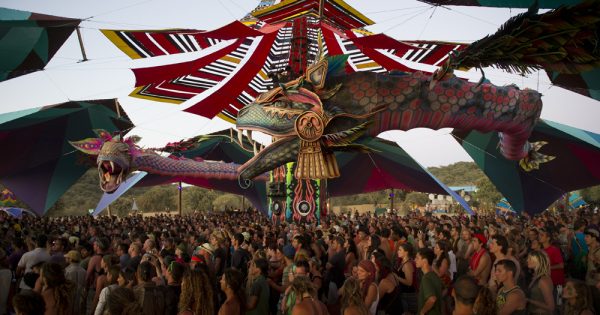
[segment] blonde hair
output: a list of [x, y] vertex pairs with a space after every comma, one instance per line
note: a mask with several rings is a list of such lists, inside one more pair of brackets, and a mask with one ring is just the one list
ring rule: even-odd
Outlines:
[[290, 285], [290, 292], [294, 292], [296, 297], [302, 297], [303, 294], [307, 293], [316, 298], [317, 296], [317, 291], [314, 285], [308, 276], [296, 276]]
[[550, 274], [550, 264], [548, 255], [544, 251], [536, 250], [529, 253], [528, 257], [537, 263], [533, 269], [534, 273], [534, 277], [549, 276]]
[[362, 291], [361, 287], [360, 282], [357, 278], [353, 277], [349, 277], [344, 283], [341, 289], [340, 299], [341, 309], [342, 314], [346, 308], [353, 307], [358, 307], [360, 314], [368, 314], [368, 311], [363, 299], [362, 295]]
[[182, 312], [190, 309], [195, 315], [214, 315], [215, 311], [215, 306], [214, 301], [215, 293], [211, 284], [212, 283], [207, 271], [202, 268], [197, 268], [188, 271], [184, 277], [182, 283], [179, 305], [179, 311]]

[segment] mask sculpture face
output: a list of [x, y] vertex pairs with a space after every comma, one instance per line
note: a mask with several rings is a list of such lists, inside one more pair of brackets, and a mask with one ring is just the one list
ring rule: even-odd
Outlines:
[[241, 179], [249, 179], [291, 161], [298, 161], [295, 176], [300, 179], [313, 179], [332, 178], [340, 175], [333, 152], [339, 150], [369, 151], [368, 148], [352, 143], [363, 135], [376, 136], [382, 132], [390, 130], [407, 130], [420, 127], [435, 129], [448, 127], [502, 132], [501, 148], [505, 158], [517, 160], [527, 157], [530, 147], [527, 140], [542, 110], [541, 94], [532, 90], [521, 90], [513, 86], [501, 87], [486, 83], [482, 84], [473, 83], [451, 76], [435, 83], [431, 76], [418, 72], [410, 74], [379, 74], [363, 72], [335, 76], [336, 70], [331, 66], [341, 68], [345, 63], [345, 56], [336, 56], [328, 60], [324, 59], [309, 70], [305, 76], [265, 93], [238, 113], [237, 129], [259, 131], [272, 136], [275, 141], [260, 152], [252, 159], [239, 168]]
[[239, 168], [240, 180], [249, 179], [289, 162], [297, 161], [295, 176], [299, 179], [333, 178], [340, 175], [332, 152], [340, 150], [369, 150], [354, 142], [363, 135], [374, 136], [389, 130], [408, 130], [421, 127], [433, 129], [450, 128], [488, 132], [498, 132], [500, 150], [505, 159], [518, 161], [524, 171], [530, 171], [555, 158], [537, 152], [546, 142], [529, 143], [528, 139], [542, 111], [541, 93], [531, 90], [521, 90], [515, 86], [496, 86], [486, 82], [473, 83], [453, 76], [453, 69], [493, 67], [524, 75], [543, 68], [551, 75], [577, 75], [597, 69], [600, 65], [600, 52], [597, 48], [600, 10], [600, 1], [585, 1], [575, 5], [561, 7], [541, 14], [537, 13], [537, 2], [527, 11], [508, 20], [496, 33], [489, 35], [450, 55], [434, 74], [426, 74], [421, 72], [380, 74], [363, 72], [345, 73], [346, 56], [340, 55], [322, 59], [309, 67], [303, 76], [260, 95], [256, 100], [239, 111], [237, 121], [238, 129], [260, 131], [274, 137], [274, 142]]

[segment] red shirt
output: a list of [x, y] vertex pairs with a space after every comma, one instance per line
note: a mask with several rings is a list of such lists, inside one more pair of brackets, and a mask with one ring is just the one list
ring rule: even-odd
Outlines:
[[[555, 265], [561, 264], [565, 263], [563, 261], [562, 255], [559, 249], [555, 245], [551, 245], [543, 249], [549, 257], [551, 267]], [[565, 281], [564, 268], [565, 267], [557, 269], [551, 269], [551, 278], [554, 286], [560, 285], [564, 285]]]

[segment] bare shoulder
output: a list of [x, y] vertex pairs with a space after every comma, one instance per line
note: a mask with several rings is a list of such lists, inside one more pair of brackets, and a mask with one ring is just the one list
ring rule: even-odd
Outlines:
[[313, 311], [312, 307], [311, 307], [305, 303], [299, 303], [294, 306], [292, 310], [292, 315], [303, 315], [312, 313]]
[[239, 314], [239, 302], [238, 304], [236, 300], [231, 300], [229, 301], [225, 301], [219, 310], [218, 315], [234, 315]]
[[344, 310], [343, 315], [368, 315], [363, 311], [361, 311], [361, 309], [355, 306], [350, 306]]

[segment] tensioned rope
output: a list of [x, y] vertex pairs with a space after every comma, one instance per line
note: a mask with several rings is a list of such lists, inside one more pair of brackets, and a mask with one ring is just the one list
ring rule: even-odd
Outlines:
[[[455, 138], [460, 142], [465, 143], [477, 150], [493, 158], [498, 160], [500, 158], [493, 154], [471, 143], [470, 142], [460, 138], [455, 135], [451, 133], [451, 135]], [[548, 185], [556, 189], [557, 190], [565, 192], [565, 190], [559, 187], [558, 187], [551, 183], [539, 178], [539, 177], [535, 176], [530, 172], [523, 172], [525, 171], [521, 172], [528, 176]]]

